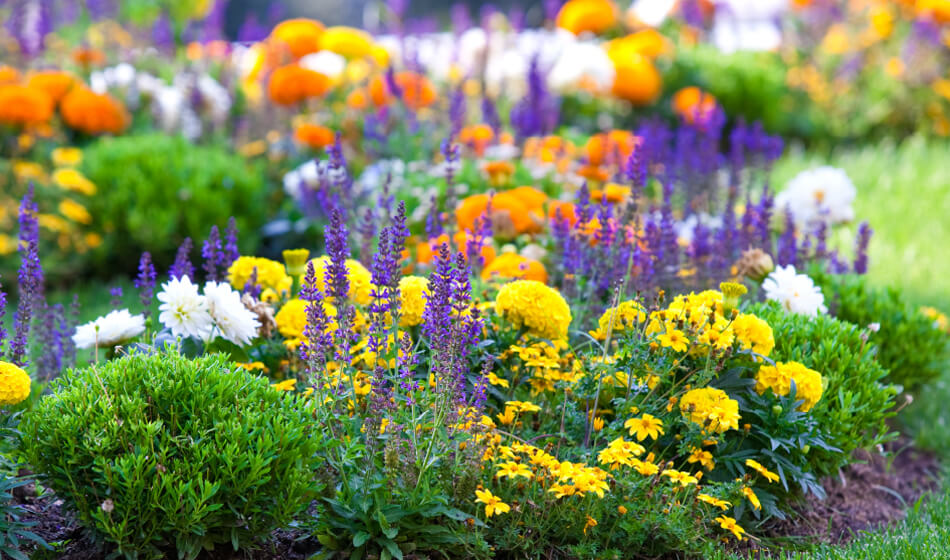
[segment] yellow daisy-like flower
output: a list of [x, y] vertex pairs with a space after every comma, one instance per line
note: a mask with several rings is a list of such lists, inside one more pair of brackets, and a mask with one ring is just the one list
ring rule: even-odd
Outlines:
[[54, 166], [59, 167], [76, 167], [82, 160], [82, 149], [75, 147], [61, 147], [53, 150], [51, 156]]
[[58, 206], [60, 213], [69, 219], [75, 222], [87, 225], [91, 223], [93, 218], [85, 206], [69, 199], [63, 199]]
[[509, 461], [499, 465], [499, 469], [496, 475], [499, 478], [505, 477], [512, 478], [523, 477], [529, 479], [533, 478], [533, 474], [526, 464]]
[[748, 487], [744, 486], [742, 489], [742, 493], [750, 502], [754, 509], [759, 510], [761, 509], [761, 504], [759, 499], [752, 489]]
[[529, 280], [518, 280], [503, 286], [497, 295], [495, 309], [497, 313], [516, 328], [523, 328], [529, 333], [542, 338], [553, 340], [565, 339], [572, 319], [571, 310], [560, 293], [540, 282]]
[[684, 333], [680, 330], [667, 326], [665, 333], [662, 334], [657, 337], [658, 342], [664, 347], [669, 348], [677, 352], [685, 352], [688, 348], [689, 340]]
[[636, 434], [637, 440], [642, 441], [648, 437], [655, 439], [664, 434], [663, 425], [662, 421], [649, 414], [643, 414], [641, 417], [628, 419], [623, 426], [629, 429], [629, 434], [632, 435]]
[[69, 168], [62, 168], [55, 171], [52, 176], [53, 183], [63, 189], [79, 193], [88, 196], [96, 194], [97, 190], [96, 185], [75, 169]]
[[734, 518], [726, 516], [722, 516], [714, 519], [720, 524], [720, 527], [732, 533], [738, 541], [743, 540], [745, 531], [741, 526], [739, 526]]
[[276, 389], [279, 391], [294, 391], [297, 380], [296, 378], [290, 378], [271, 385], [271, 387]]
[[605, 340], [608, 331], [612, 332], [612, 336], [631, 332], [639, 323], [643, 323], [647, 319], [646, 311], [640, 303], [634, 300], [631, 300], [620, 303], [618, 306], [609, 308], [603, 313], [598, 322], [598, 329], [589, 333], [596, 339], [601, 340]]
[[727, 501], [719, 499], [709, 495], [701, 493], [696, 496], [698, 500], [718, 508], [724, 511], [730, 507], [731, 507], [731, 503]]
[[673, 482], [677, 483], [682, 486], [685, 487], [691, 484], [697, 484], [698, 480], [696, 477], [686, 472], [680, 471], [673, 469], [669, 469], [662, 471], [661, 476], [666, 476]]
[[15, 405], [27, 399], [30, 395], [31, 381], [27, 373], [22, 369], [14, 364], [6, 362], [0, 362], [0, 405]]
[[505, 388], [509, 388], [509, 381], [498, 376], [494, 372], [490, 372], [488, 376], [488, 382], [493, 385], [498, 386]]
[[494, 495], [488, 490], [476, 490], [476, 502], [485, 504], [485, 515], [489, 518], [496, 514], [506, 513], [510, 511], [510, 506], [504, 503], [501, 499]]
[[772, 472], [758, 462], [752, 459], [747, 459], [744, 464], [756, 471], [770, 482], [770, 483], [779, 481], [780, 477], [776, 474]]

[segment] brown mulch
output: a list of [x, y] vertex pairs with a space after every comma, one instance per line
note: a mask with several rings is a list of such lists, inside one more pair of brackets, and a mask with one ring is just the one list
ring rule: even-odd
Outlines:
[[913, 506], [924, 494], [936, 490], [939, 486], [940, 464], [934, 455], [912, 447], [909, 440], [903, 438], [886, 445], [887, 455], [873, 454], [860, 450], [856, 453], [857, 462], [843, 469], [840, 476], [822, 481], [828, 496], [822, 501], [810, 494], [788, 519], [768, 526], [769, 537], [803, 537], [810, 541], [815, 540], [828, 543], [841, 543], [852, 539], [861, 531], [878, 529], [904, 519], [907, 509]]

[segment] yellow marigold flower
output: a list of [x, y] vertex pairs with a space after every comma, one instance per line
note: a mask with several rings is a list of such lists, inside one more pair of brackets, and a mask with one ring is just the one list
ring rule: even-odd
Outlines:
[[772, 330], [768, 323], [761, 319], [753, 315], [747, 314], [741, 314], [733, 321], [732, 328], [734, 333], [742, 349], [750, 350], [767, 357], [771, 352], [775, 344]]
[[555, 483], [546, 491], [554, 494], [556, 499], [560, 499], [564, 497], [569, 497], [575, 495], [577, 490], [573, 485]]
[[751, 488], [743, 486], [742, 491], [743, 495], [749, 500], [754, 509], [759, 510], [761, 509], [761, 504], [757, 496]]
[[22, 369], [14, 364], [6, 362], [0, 362], [0, 405], [15, 405], [25, 400], [29, 397], [31, 388], [31, 380], [27, 373]]
[[622, 505], [618, 506], [617, 510], [620, 515], [625, 515], [628, 511], [628, 509]]
[[670, 348], [676, 352], [685, 352], [688, 348], [689, 340], [684, 333], [680, 330], [667, 326], [665, 333], [658, 336], [657, 339], [663, 347]]
[[[287, 347], [293, 351], [304, 339], [304, 329], [307, 323], [306, 309], [308, 302], [296, 298], [286, 302], [274, 318], [279, 333], [289, 341], [295, 341], [293, 348]], [[324, 313], [328, 320], [327, 328], [334, 331], [337, 327], [335, 321], [336, 309], [331, 303], [323, 302]]]
[[82, 149], [75, 147], [61, 147], [53, 150], [51, 156], [54, 166], [59, 167], [73, 167], [82, 162]]
[[756, 376], [756, 391], [761, 394], [770, 389], [777, 395], [786, 397], [791, 391], [791, 385], [793, 381], [796, 388], [795, 399], [804, 401], [799, 405], [799, 410], [806, 412], [812, 409], [822, 396], [823, 391], [821, 375], [816, 371], [812, 370], [797, 362], [777, 362], [775, 366], [763, 365], [759, 370]]
[[496, 514], [506, 513], [510, 511], [510, 506], [506, 504], [499, 498], [495, 496], [488, 490], [476, 490], [476, 502], [485, 504], [485, 511], [486, 517], [491, 517]]
[[572, 317], [570, 308], [559, 292], [537, 281], [525, 280], [518, 280], [503, 286], [496, 297], [496, 312], [517, 328], [523, 328], [529, 333], [546, 339], [557, 340], [566, 338]]
[[516, 253], [509, 253], [499, 255], [484, 267], [481, 273], [481, 278], [487, 281], [494, 278], [505, 279], [521, 279], [534, 280], [545, 284], [548, 278], [546, 270], [543, 264], [536, 260], [527, 258]]
[[680, 471], [673, 469], [667, 469], [662, 472], [660, 476], [666, 476], [673, 482], [677, 483], [684, 487], [689, 485], [698, 483], [698, 479], [694, 476], [686, 472]]
[[52, 179], [55, 184], [63, 189], [73, 191], [88, 196], [96, 195], [97, 189], [95, 185], [78, 171], [71, 168], [62, 168], [53, 172]]
[[257, 285], [264, 289], [270, 289], [279, 294], [290, 291], [294, 280], [287, 274], [283, 264], [274, 260], [258, 257], [242, 256], [235, 260], [229, 268], [228, 273], [228, 281], [235, 290], [243, 290], [256, 271]]
[[297, 382], [297, 378], [290, 378], [271, 385], [271, 387], [276, 389], [279, 391], [293, 391]]
[[63, 199], [58, 206], [59, 212], [72, 221], [87, 225], [92, 222], [92, 216], [86, 208], [86, 207], [70, 199]]
[[709, 495], [701, 493], [696, 496], [698, 500], [718, 508], [724, 511], [730, 507], [731, 507], [731, 503], [727, 501], [719, 499]]
[[765, 467], [758, 462], [752, 459], [748, 459], [745, 461], [745, 465], [751, 468], [767, 479], [770, 483], [779, 481], [780, 477], [776, 474], [770, 471]]
[[695, 447], [686, 461], [691, 464], [698, 463], [704, 468], [708, 470], [711, 470], [716, 466], [711, 453]]
[[739, 526], [734, 518], [726, 516], [722, 516], [714, 519], [719, 523], [721, 528], [731, 532], [735, 537], [739, 541], [743, 540], [745, 531], [741, 526]]
[[730, 429], [737, 429], [740, 416], [738, 410], [738, 402], [730, 398], [723, 390], [707, 387], [688, 391], [679, 402], [679, 406], [683, 415], [693, 422], [703, 427], [706, 431], [722, 433]]
[[638, 473], [644, 476], [655, 476], [659, 471], [659, 467], [655, 464], [648, 460], [646, 461], [634, 459], [631, 464]]
[[506, 388], [510, 387], [508, 380], [498, 377], [494, 372], [490, 372], [488, 376], [488, 380], [490, 384]]
[[500, 478], [502, 477], [515, 478], [520, 476], [529, 479], [533, 478], [533, 474], [526, 464], [509, 461], [500, 465], [496, 476]]
[[623, 426], [629, 429], [629, 434], [632, 435], [636, 434], [638, 441], [642, 441], [648, 437], [655, 439], [664, 434], [663, 425], [662, 421], [649, 414], [643, 414], [641, 417], [628, 419]]
[[[345, 262], [349, 284], [348, 296], [351, 300], [360, 305], [365, 305], [369, 304], [371, 300], [372, 282], [372, 275], [360, 262], [352, 259], [347, 259]], [[325, 271], [330, 262], [329, 256], [323, 256], [312, 260], [315, 268], [317, 286], [325, 295], [327, 292], [325, 281]]]
[[429, 283], [428, 279], [417, 276], [405, 276], [399, 281], [400, 299], [400, 308], [399, 327], [406, 328], [416, 326], [421, 324], [423, 319], [423, 314], [429, 293]]
[[516, 409], [511, 407], [506, 407], [504, 412], [496, 414], [496, 416], [503, 425], [511, 425], [515, 421], [516, 413]]
[[334, 52], [348, 58], [362, 58], [370, 54], [373, 46], [372, 35], [362, 30], [344, 26], [336, 26], [325, 29], [320, 38], [320, 49]]
[[643, 323], [646, 319], [646, 312], [642, 305], [634, 299], [620, 303], [618, 306], [609, 308], [603, 313], [598, 321], [598, 329], [595, 331], [590, 331], [591, 336], [599, 340], [605, 340], [608, 331], [612, 332], [612, 336], [615, 336], [633, 331], [639, 323]]
[[248, 371], [260, 371], [265, 373], [269, 373], [269, 368], [266, 367], [266, 365], [259, 361], [253, 361], [255, 362], [239, 363], [235, 363], [234, 365], [240, 368], [244, 369]]

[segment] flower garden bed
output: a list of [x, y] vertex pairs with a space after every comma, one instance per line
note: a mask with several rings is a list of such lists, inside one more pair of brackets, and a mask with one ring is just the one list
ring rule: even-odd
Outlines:
[[[786, 15], [782, 56], [731, 54], [744, 62], [720, 76], [721, 52], [745, 43], [722, 43], [723, 10], [688, 1], [665, 23], [649, 28], [635, 4], [623, 19], [613, 0], [570, 0], [550, 13], [544, 29], [524, 29], [496, 14], [474, 27], [455, 9], [456, 33], [406, 32], [398, 4], [383, 13], [393, 33], [375, 33], [303, 19], [284, 20], [251, 41], [233, 43], [216, 38], [223, 2], [212, 2], [209, 13], [120, 9], [112, 22], [87, 9], [79, 22], [13, 35], [18, 48], [0, 71], [0, 120], [3, 124], [0, 212], [0, 556], [27, 558], [585, 558], [750, 556], [839, 543], [896, 522], [941, 489], [939, 449], [916, 448], [912, 427], [928, 420], [911, 403], [941, 390], [950, 355], [948, 319], [940, 310], [868, 274], [875, 231], [892, 232], [892, 224], [869, 223], [856, 209], [876, 180], [818, 162], [778, 185], [775, 176], [791, 141], [828, 142], [913, 129], [943, 134], [945, 83], [893, 83], [902, 63], [928, 76], [947, 60], [945, 13], [937, 4], [852, 6], [829, 28], [820, 1]], [[874, 60], [901, 49], [885, 80], [839, 66], [843, 54]], [[46, 22], [31, 0], [18, 1], [9, 16]], [[904, 111], [906, 97], [920, 98], [928, 109]], [[81, 279], [92, 291], [72, 295]], [[184, 47], [182, 36], [204, 34]]]

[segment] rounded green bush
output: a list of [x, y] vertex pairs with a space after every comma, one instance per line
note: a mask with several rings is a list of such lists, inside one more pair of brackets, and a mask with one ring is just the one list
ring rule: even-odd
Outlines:
[[175, 353], [133, 355], [65, 374], [53, 384], [53, 392], [22, 417], [22, 450], [40, 479], [79, 514], [79, 519], [129, 558], [194, 558], [203, 550], [225, 542], [238, 549], [284, 525], [309, 504], [320, 489], [314, 478], [315, 460], [323, 439], [314, 427], [306, 403], [270, 387], [266, 379], [229, 367], [225, 358], [215, 355], [192, 360]]
[[866, 331], [856, 325], [825, 315], [813, 317], [788, 312], [774, 302], [752, 305], [747, 311], [767, 321], [773, 330], [775, 346], [769, 358], [778, 361], [796, 361], [820, 373], [823, 379], [823, 395], [810, 412], [824, 434], [828, 444], [842, 451], [838, 452], [812, 450], [808, 457], [812, 472], [821, 475], [832, 474], [849, 462], [852, 451], [884, 442], [890, 436], [885, 419], [892, 415], [898, 389], [885, 383], [887, 372], [876, 358], [878, 349], [866, 340]]
[[258, 230], [267, 218], [265, 179], [262, 170], [224, 147], [216, 145], [194, 145], [182, 137], [159, 134], [144, 134], [100, 139], [85, 149], [81, 171], [98, 187], [98, 195], [90, 198], [89, 208], [94, 220], [93, 227], [103, 235], [103, 244], [95, 253], [97, 262], [110, 276], [118, 271], [133, 272], [142, 251], [149, 251], [158, 266], [165, 267], [173, 262], [175, 251], [186, 236], [197, 242], [206, 237], [212, 224], [224, 229], [230, 217], [234, 216], [241, 235], [241, 250], [248, 254], [256, 249]]

